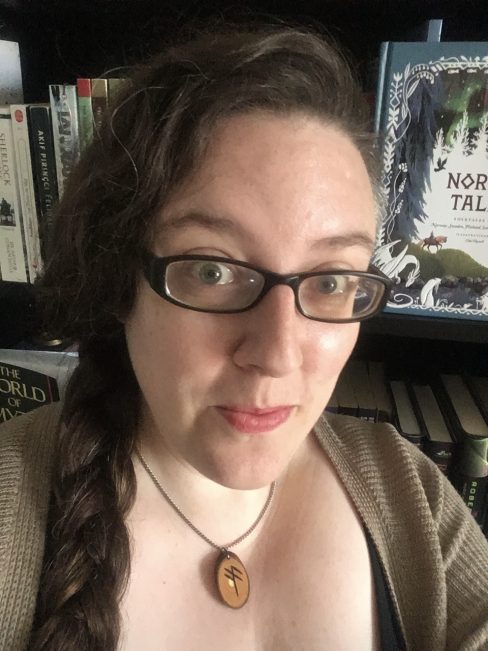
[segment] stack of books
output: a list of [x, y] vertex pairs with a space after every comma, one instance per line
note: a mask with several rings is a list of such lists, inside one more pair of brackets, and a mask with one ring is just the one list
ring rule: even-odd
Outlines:
[[326, 411], [355, 416], [362, 419], [392, 423], [404, 437], [423, 451], [453, 483], [470, 509], [477, 522], [488, 532], [488, 377], [447, 373], [431, 373], [429, 378], [401, 377], [397, 373], [391, 374], [381, 362], [351, 360], [342, 372]]

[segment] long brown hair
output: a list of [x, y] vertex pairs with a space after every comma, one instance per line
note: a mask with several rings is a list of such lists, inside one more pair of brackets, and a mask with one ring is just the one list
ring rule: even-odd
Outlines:
[[30, 648], [66, 651], [83, 649], [115, 651], [120, 635], [119, 604], [130, 574], [130, 544], [125, 518], [135, 498], [135, 478], [131, 458], [140, 410], [140, 393], [127, 353], [122, 320], [131, 310], [140, 273], [141, 250], [151, 239], [152, 222], [171, 191], [202, 161], [214, 125], [226, 116], [259, 109], [278, 113], [303, 112], [314, 115], [340, 128], [358, 147], [373, 179], [375, 166], [373, 148], [361, 93], [343, 57], [319, 35], [301, 29], [278, 27], [227, 30], [201, 36], [183, 44], [171, 47], [136, 70], [70, 179], [58, 211], [49, 259], [39, 290], [51, 334], [71, 338], [79, 343], [79, 365], [70, 382], [64, 406], [52, 493], [49, 530], [34, 627]]

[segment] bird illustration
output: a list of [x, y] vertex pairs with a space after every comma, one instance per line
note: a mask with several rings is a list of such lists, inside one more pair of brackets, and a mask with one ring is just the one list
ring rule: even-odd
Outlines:
[[443, 159], [442, 159], [439, 157], [436, 164], [437, 165], [434, 169], [434, 172], [438, 172], [444, 170], [447, 162], [447, 158]]

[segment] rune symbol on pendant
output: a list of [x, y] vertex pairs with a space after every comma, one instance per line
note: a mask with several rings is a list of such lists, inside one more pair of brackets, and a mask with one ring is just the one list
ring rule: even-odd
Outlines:
[[229, 581], [230, 584], [232, 582], [237, 596], [239, 596], [237, 581], [243, 581], [242, 576], [242, 572], [238, 568], [233, 565], [225, 569], [225, 576]]

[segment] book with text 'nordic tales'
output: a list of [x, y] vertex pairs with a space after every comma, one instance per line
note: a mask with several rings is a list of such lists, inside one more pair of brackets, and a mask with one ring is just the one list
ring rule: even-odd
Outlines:
[[382, 188], [385, 200], [385, 212], [373, 262], [395, 282], [385, 310], [399, 314], [488, 320], [488, 43], [393, 43], [382, 43], [375, 123], [382, 140]]

